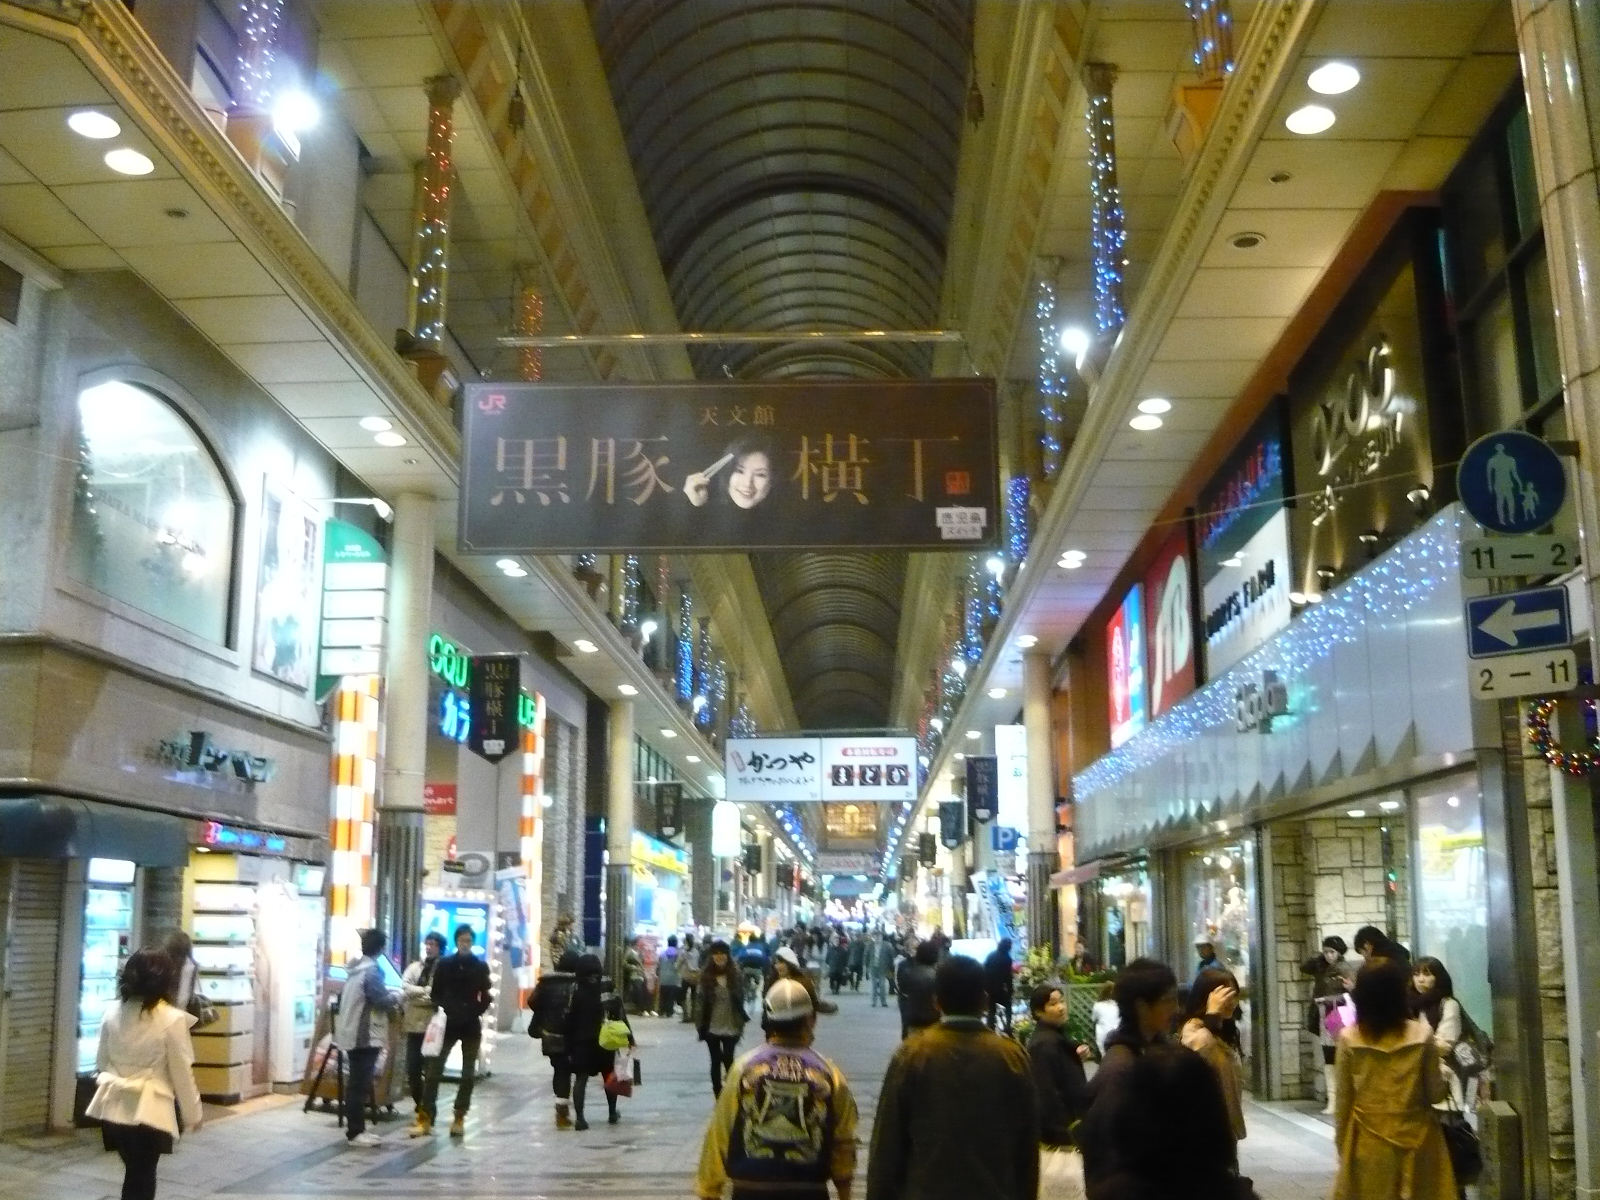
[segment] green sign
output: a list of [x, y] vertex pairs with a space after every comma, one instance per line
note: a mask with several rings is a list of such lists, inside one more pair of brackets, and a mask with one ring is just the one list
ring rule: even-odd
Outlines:
[[[430, 670], [455, 689], [469, 689], [471, 677], [471, 653], [436, 633], [430, 637], [428, 650]], [[518, 719], [521, 726], [532, 728], [536, 723], [538, 713], [536, 699], [525, 690], [519, 693]]]

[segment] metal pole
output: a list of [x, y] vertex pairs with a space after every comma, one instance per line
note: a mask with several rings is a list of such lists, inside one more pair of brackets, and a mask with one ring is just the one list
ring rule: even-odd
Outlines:
[[1024, 655], [1024, 720], [1027, 754], [1028, 830], [1027, 894], [1028, 936], [1030, 948], [1048, 948], [1053, 958], [1057, 954], [1049, 879], [1057, 865], [1054, 769], [1051, 730], [1051, 663], [1048, 654], [1032, 650]]

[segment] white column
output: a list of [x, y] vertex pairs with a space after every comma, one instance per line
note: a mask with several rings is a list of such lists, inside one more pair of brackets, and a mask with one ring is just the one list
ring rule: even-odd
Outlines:
[[[1554, 306], [1569, 428], [1581, 447], [1577, 467], [1585, 565], [1593, 612], [1600, 573], [1595, 547], [1600, 530], [1600, 495], [1595, 470], [1600, 452], [1600, 273], [1600, 156], [1600, 63], [1592, 7], [1572, 0], [1515, 0], [1514, 8]], [[1575, 1160], [1574, 1196], [1600, 1198], [1600, 940], [1592, 936], [1600, 921], [1600, 878], [1591, 790], [1551, 770], [1558, 877]]]
[[1051, 711], [1051, 666], [1048, 654], [1033, 650], [1024, 655], [1024, 721], [1027, 751], [1028, 793], [1028, 845], [1027, 888], [1028, 936], [1030, 947], [1048, 946], [1054, 954], [1053, 907], [1048, 878], [1055, 872], [1057, 859], [1054, 768]]
[[618, 698], [610, 703], [608, 737], [608, 780], [606, 825], [608, 860], [606, 873], [605, 942], [608, 971], [620, 988], [622, 980], [622, 959], [632, 927], [633, 898], [631, 849], [634, 826], [634, 776], [635, 746], [633, 701]]

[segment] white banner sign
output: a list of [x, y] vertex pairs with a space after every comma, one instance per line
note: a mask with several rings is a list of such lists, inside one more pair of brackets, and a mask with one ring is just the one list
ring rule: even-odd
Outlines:
[[994, 730], [997, 765], [997, 812], [995, 820], [997, 825], [1019, 830], [1028, 829], [1028, 783], [1027, 744], [1025, 726], [1019, 725], [997, 725]]
[[725, 744], [726, 799], [739, 803], [757, 802], [764, 803], [819, 802], [822, 798], [822, 751], [820, 738], [729, 738]]
[[911, 801], [917, 798], [916, 739], [904, 737], [863, 738], [821, 738], [823, 767], [822, 799], [829, 801]]
[[873, 875], [877, 873], [878, 865], [877, 856], [870, 852], [819, 851], [816, 856], [818, 873], [828, 875]]
[[1206, 674], [1212, 680], [1290, 623], [1289, 579], [1290, 575], [1287, 514], [1280, 510], [1202, 586], [1207, 650]]

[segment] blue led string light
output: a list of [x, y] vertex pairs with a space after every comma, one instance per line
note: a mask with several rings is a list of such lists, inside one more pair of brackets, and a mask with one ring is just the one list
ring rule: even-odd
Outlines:
[[675, 646], [676, 656], [675, 690], [677, 701], [688, 704], [693, 696], [694, 649], [693, 602], [690, 594], [686, 587], [680, 591], [679, 615]]
[[1026, 475], [1014, 475], [1007, 482], [1005, 500], [1006, 551], [1013, 575], [1026, 559], [1030, 543], [1030, 482]]
[[1195, 46], [1192, 57], [1194, 64], [1203, 81], [1208, 82], [1223, 78], [1232, 73], [1234, 67], [1232, 37], [1232, 23], [1228, 0], [1185, 0], [1194, 30]]
[[1113, 65], [1093, 62], [1087, 68], [1088, 100], [1086, 119], [1090, 153], [1091, 233], [1096, 321], [1101, 334], [1116, 332], [1125, 322], [1123, 295], [1126, 238], [1125, 219], [1117, 178], [1112, 91], [1117, 72]]
[[1052, 480], [1061, 468], [1063, 455], [1065, 382], [1061, 373], [1060, 333], [1056, 318], [1057, 301], [1053, 283], [1048, 280], [1040, 280], [1035, 313], [1039, 342], [1039, 368], [1038, 382], [1041, 425], [1040, 438], [1044, 477]]

